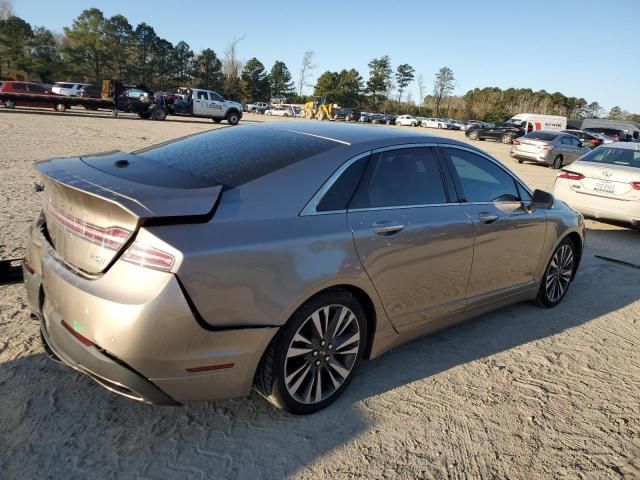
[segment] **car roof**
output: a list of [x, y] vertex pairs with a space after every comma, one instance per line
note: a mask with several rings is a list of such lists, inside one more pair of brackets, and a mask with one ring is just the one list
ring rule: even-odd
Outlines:
[[600, 147], [598, 148], [613, 148], [629, 150], [635, 150], [640, 151], [640, 143], [630, 142], [614, 142], [607, 144]]
[[354, 145], [362, 143], [378, 141], [387, 141], [391, 146], [395, 141], [399, 143], [406, 142], [445, 143], [458, 144], [473, 148], [468, 144], [450, 138], [408, 131], [403, 129], [329, 122], [314, 122], [301, 120], [299, 121], [277, 122], [265, 122], [258, 125], [245, 125], [239, 128], [249, 129], [282, 130], [320, 138], [348, 145]]

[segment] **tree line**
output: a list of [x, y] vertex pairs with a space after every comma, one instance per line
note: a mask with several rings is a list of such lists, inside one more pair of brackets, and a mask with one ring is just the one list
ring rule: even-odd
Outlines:
[[[134, 27], [124, 15], [116, 15], [108, 18], [97, 8], [86, 9], [60, 34], [43, 27], [32, 25], [13, 14], [9, 0], [0, 0], [0, 78], [4, 78], [11, 69], [22, 71], [44, 83], [59, 81], [89, 81], [98, 83], [106, 77], [143, 85], [155, 90], [170, 90], [182, 85], [221, 91], [224, 96], [245, 102], [266, 101], [275, 96], [285, 96], [293, 103], [304, 102], [310, 98], [303, 95], [305, 87], [313, 87], [313, 97], [326, 97], [328, 101], [347, 107], [359, 107], [364, 110], [492, 121], [502, 121], [518, 113], [526, 112], [563, 115], [572, 118], [604, 117], [640, 121], [640, 115], [628, 113], [617, 106], [606, 112], [597, 102], [539, 90], [491, 87], [470, 89], [465, 95], [452, 95], [455, 85], [455, 75], [451, 68], [444, 66], [435, 73], [430, 94], [423, 76], [407, 63], [400, 64], [394, 69], [389, 55], [372, 59], [368, 64], [367, 80], [355, 68], [323, 72], [312, 86], [307, 82], [314, 67], [312, 50], [304, 53], [296, 83], [287, 65], [278, 59], [269, 70], [256, 56], [242, 63], [238, 58], [237, 47], [244, 37], [234, 37], [221, 54], [208, 47], [197, 53], [184, 41], [173, 44], [156, 33], [153, 27], [143, 22]], [[418, 99], [414, 99], [409, 86], [417, 83]]]

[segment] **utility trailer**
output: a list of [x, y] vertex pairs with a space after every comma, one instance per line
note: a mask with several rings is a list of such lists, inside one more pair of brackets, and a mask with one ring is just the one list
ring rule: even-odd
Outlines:
[[89, 110], [106, 109], [112, 110], [113, 116], [117, 116], [118, 112], [131, 112], [144, 119], [163, 120], [169, 115], [205, 118], [210, 118], [216, 123], [226, 120], [230, 125], [236, 125], [242, 117], [243, 104], [225, 99], [215, 91], [186, 87], [180, 88], [174, 93], [159, 93], [155, 94], [142, 85], [128, 85], [121, 82], [110, 80], [103, 80], [100, 98], [90, 98], [26, 93], [0, 92], [0, 101], [9, 108], [19, 100], [27, 101], [45, 106], [49, 105], [59, 111], [64, 111], [72, 106], [82, 106]]

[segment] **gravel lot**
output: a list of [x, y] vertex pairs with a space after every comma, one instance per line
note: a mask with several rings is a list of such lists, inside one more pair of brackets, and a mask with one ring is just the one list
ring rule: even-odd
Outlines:
[[[310, 417], [294, 417], [275, 410], [258, 396], [177, 408], [145, 406], [111, 394], [87, 378], [49, 361], [41, 349], [37, 324], [29, 319], [21, 285], [0, 286], [0, 479], [57, 478], [145, 478], [248, 479], [271, 478], [593, 478], [597, 479], [640, 478], [640, 271], [593, 257], [600, 253], [640, 264], [640, 232], [589, 221], [588, 242], [579, 274], [564, 303], [553, 310], [540, 310], [526, 303], [512, 306], [398, 348], [371, 362], [365, 362], [345, 395], [333, 407]], [[40, 206], [32, 162], [48, 158], [119, 149], [129, 151], [194, 132], [216, 128], [210, 121], [189, 119], [155, 122], [124, 116], [114, 119], [107, 113], [95, 115], [76, 109], [63, 114], [44, 110], [0, 110], [0, 257], [22, 257], [23, 239]], [[509, 158], [507, 146], [488, 141], [476, 144], [513, 168], [530, 186], [551, 190], [554, 171], [534, 165], [518, 165]], [[265, 117], [248, 115], [243, 122], [262, 121]], [[463, 139], [461, 132], [441, 133]]]

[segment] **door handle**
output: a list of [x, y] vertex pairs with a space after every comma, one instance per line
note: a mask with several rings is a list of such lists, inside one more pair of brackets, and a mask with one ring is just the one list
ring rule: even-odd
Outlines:
[[405, 225], [399, 223], [394, 221], [379, 221], [372, 224], [372, 229], [376, 234], [381, 235], [391, 235], [399, 232], [404, 229]]
[[490, 224], [494, 222], [499, 219], [498, 215], [494, 214], [484, 213], [480, 213], [479, 212], [478, 217], [481, 222], [486, 224]]

